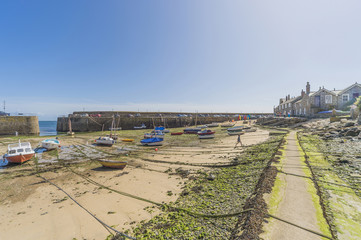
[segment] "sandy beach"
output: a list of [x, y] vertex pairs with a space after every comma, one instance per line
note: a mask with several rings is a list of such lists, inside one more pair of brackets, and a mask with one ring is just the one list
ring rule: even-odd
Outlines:
[[[154, 147], [141, 147], [139, 141], [145, 131], [119, 131], [120, 138], [135, 138], [134, 143], [124, 143], [120, 141], [111, 147], [102, 147], [91, 145], [99, 133], [76, 134], [74, 138], [67, 136], [58, 136], [63, 149], [59, 151], [59, 157], [73, 170], [105, 186], [159, 203], [175, 202], [187, 181], [187, 178], [183, 178], [180, 172], [185, 171], [190, 175], [199, 169], [207, 169], [200, 166], [185, 165], [188, 164], [225, 163], [245, 149], [241, 147], [234, 148], [238, 136], [230, 136], [220, 127], [216, 127], [216, 139], [199, 140], [196, 135], [166, 136], [164, 146], [159, 147], [157, 152]], [[104, 239], [110, 234], [103, 226], [54, 186], [47, 183], [32, 173], [35, 166], [33, 160], [25, 164], [5, 169], [1, 171], [0, 224], [0, 239]], [[117, 194], [108, 190], [92, 184], [64, 167], [60, 168], [55, 154], [50, 152], [43, 154], [39, 160], [39, 168], [45, 170], [40, 174], [59, 186], [83, 206], [107, 224], [122, 232], [127, 230], [131, 231], [132, 227], [143, 221], [149, 220], [160, 212], [157, 208], [150, 208], [153, 204]], [[105, 158], [118, 153], [123, 153], [122, 157], [128, 161], [127, 167], [123, 170], [113, 170], [105, 169], [93, 159]], [[259, 129], [255, 132], [246, 133], [241, 136], [242, 143], [247, 146], [259, 143], [269, 138], [268, 131]], [[5, 154], [7, 146], [15, 138], [1, 138], [0, 153]], [[29, 137], [21, 141], [30, 141], [34, 147], [45, 137]], [[170, 129], [175, 132], [181, 129]]]

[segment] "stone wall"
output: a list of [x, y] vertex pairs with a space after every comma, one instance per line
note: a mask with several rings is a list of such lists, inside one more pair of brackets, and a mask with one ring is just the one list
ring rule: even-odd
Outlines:
[[39, 130], [39, 124], [38, 117], [36, 116], [0, 116], [0, 135], [15, 135], [15, 131], [22, 135], [38, 135], [40, 131]]
[[[115, 127], [120, 127], [124, 130], [130, 130], [134, 129], [134, 126], [141, 126], [143, 122], [149, 130], [150, 129], [154, 128], [153, 121], [156, 126], [164, 125], [164, 121], [167, 128], [182, 127], [193, 125], [195, 125], [195, 118], [191, 117], [174, 117], [164, 118], [134, 117], [115, 117]], [[96, 131], [109, 130], [113, 119], [112, 117], [71, 117], [72, 131], [77, 132], [91, 132]], [[222, 122], [234, 119], [230, 117], [200, 117], [196, 119], [198, 125], [206, 124], [214, 122]], [[68, 117], [59, 117], [57, 123], [57, 131], [61, 132], [65, 132], [69, 131], [69, 124]]]

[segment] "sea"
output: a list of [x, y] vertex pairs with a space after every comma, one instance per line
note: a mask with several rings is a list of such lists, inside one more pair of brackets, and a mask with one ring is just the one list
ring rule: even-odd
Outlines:
[[39, 121], [39, 124], [40, 136], [53, 136], [57, 135], [56, 127], [57, 125], [57, 121]]

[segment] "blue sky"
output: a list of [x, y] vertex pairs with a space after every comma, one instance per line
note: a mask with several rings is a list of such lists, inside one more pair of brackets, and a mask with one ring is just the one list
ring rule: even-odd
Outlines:
[[178, 111], [267, 112], [271, 112], [278, 99], [288, 94], [298, 95], [308, 80], [313, 90], [321, 87], [341, 89], [361, 80], [361, 1], [312, 0], [295, 1], [235, 1], [191, 0], [173, 1], [167, 0], [109, 1], [76, 0], [66, 1], [23, 1], [9, 0], [0, 2], [0, 65], [1, 101], [5, 100], [9, 112], [35, 113], [43, 120], [55, 120], [57, 116], [80, 110], [103, 110]]

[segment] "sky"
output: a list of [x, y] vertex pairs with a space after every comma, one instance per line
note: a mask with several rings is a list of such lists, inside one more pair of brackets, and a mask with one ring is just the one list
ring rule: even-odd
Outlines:
[[13, 113], [19, 112], [37, 114], [40, 120], [54, 120], [58, 117], [76, 111], [116, 110], [122, 111], [229, 112], [272, 112], [279, 99], [287, 95], [298, 96], [308, 81], [311, 85], [311, 90], [316, 90], [320, 87], [342, 89], [361, 81], [361, 0], [296, 0], [292, 1], [284, 0], [261, 1], [247, 0], [106, 0], [102, 1], [86, 0], [39, 1], [2, 0], [0, 4], [0, 92], [1, 109], [6, 100], [6, 111]]

